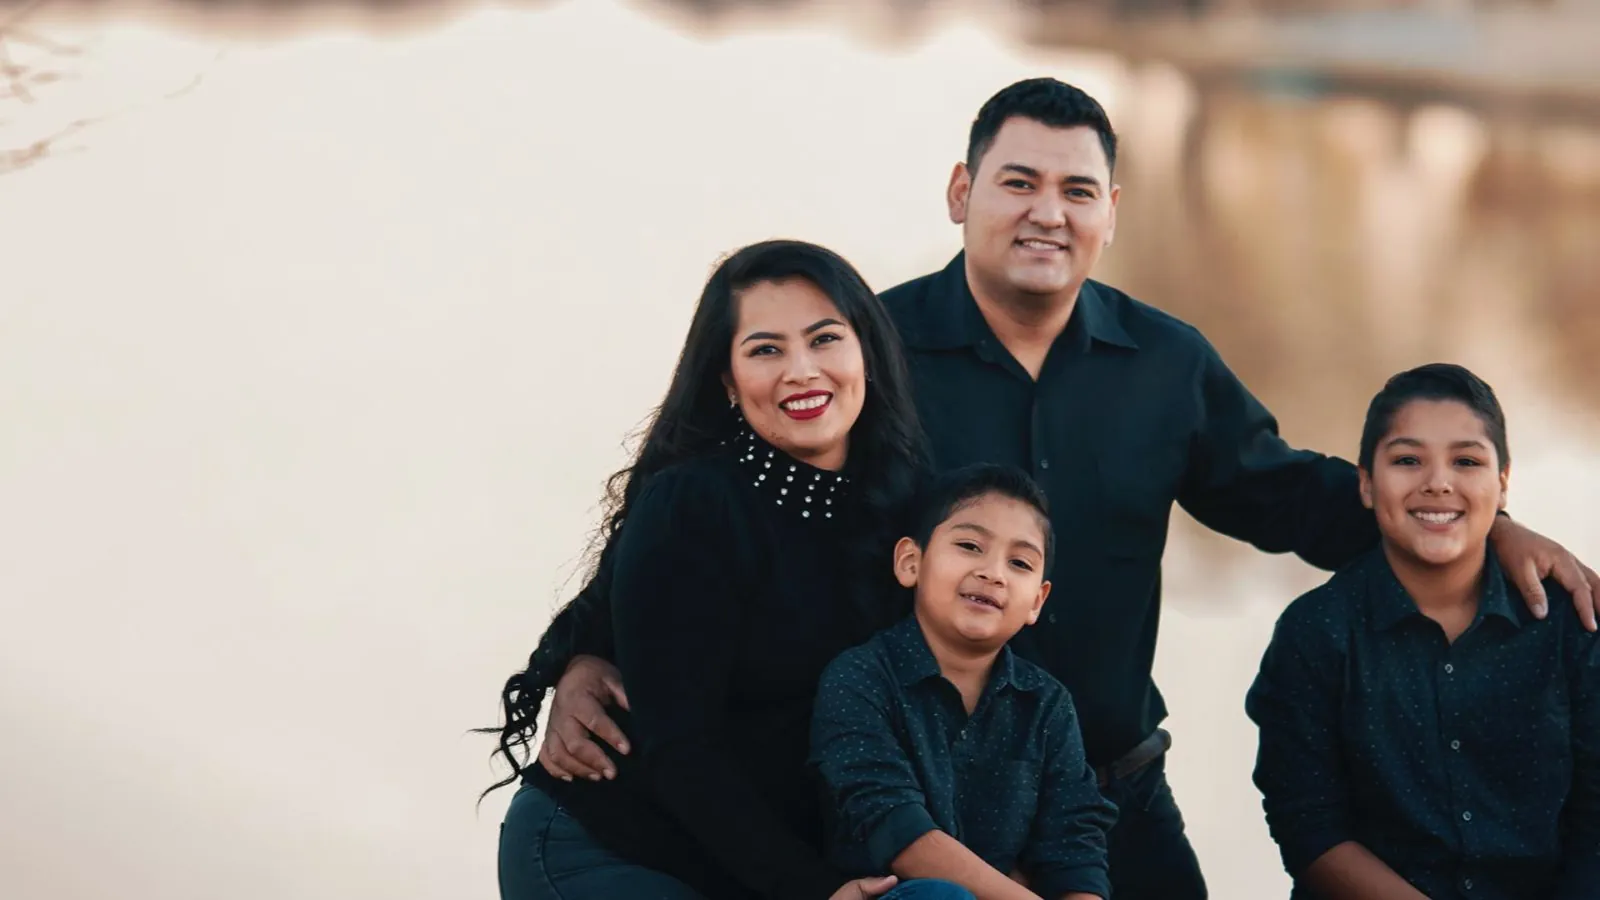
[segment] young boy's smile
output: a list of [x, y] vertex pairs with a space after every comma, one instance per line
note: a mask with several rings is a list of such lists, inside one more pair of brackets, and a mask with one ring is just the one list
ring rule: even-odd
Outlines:
[[1044, 578], [1046, 536], [1039, 512], [1024, 502], [998, 494], [986, 494], [959, 507], [936, 527], [924, 548], [907, 537], [896, 548], [895, 569], [901, 585], [915, 588], [917, 615], [925, 628], [941, 641], [981, 651], [995, 651], [1023, 627], [1035, 623], [1050, 587]]

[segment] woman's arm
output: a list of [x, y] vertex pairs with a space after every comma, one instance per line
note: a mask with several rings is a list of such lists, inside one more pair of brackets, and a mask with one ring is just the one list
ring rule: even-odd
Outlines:
[[825, 899], [848, 880], [781, 822], [743, 772], [745, 766], [728, 752], [726, 711], [734, 661], [744, 639], [742, 626], [750, 604], [766, 586], [754, 583], [757, 548], [750, 543], [748, 525], [736, 511], [735, 485], [716, 470], [690, 466], [661, 473], [640, 493], [620, 536], [611, 594], [618, 666], [628, 687], [639, 774], [663, 805], [718, 864], [739, 881], [767, 898]]

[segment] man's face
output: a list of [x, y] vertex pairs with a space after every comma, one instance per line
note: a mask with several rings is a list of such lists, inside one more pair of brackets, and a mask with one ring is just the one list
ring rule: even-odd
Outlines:
[[1040, 302], [1072, 298], [1113, 238], [1119, 189], [1112, 184], [1108, 161], [1097, 133], [1091, 127], [1054, 128], [1027, 118], [1011, 118], [1004, 123], [974, 172], [958, 163], [947, 193], [951, 221], [962, 225], [968, 271], [981, 292], [1014, 300], [1035, 298]]

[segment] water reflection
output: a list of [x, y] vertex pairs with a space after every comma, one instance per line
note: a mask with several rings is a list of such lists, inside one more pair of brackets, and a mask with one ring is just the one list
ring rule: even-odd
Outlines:
[[[715, 255], [749, 240], [787, 233], [837, 246], [884, 286], [942, 265], [958, 243], [940, 196], [974, 110], [999, 85], [1045, 71], [1104, 97], [1125, 134], [1124, 209], [1103, 277], [1201, 326], [1299, 443], [1351, 454], [1364, 401], [1388, 373], [1428, 358], [1457, 357], [1496, 383], [1510, 409], [1517, 456], [1513, 510], [1598, 561], [1594, 351], [1600, 348], [1600, 174], [1597, 127], [1364, 99], [1263, 93], [1100, 57], [1018, 49], [971, 22], [919, 20], [926, 42], [890, 49], [836, 36], [832, 25], [706, 38], [624, 4], [571, 3], [468, 15], [380, 39], [303, 27], [259, 46], [206, 32], [79, 23], [103, 71], [75, 87], [117, 98], [145, 71], [139, 97], [163, 97], [207, 67], [199, 88], [82, 133], [78, 152], [0, 178], [0, 398], [0, 612], [22, 626], [0, 630], [0, 713], [18, 739], [0, 742], [0, 894], [27, 898], [423, 896], [490, 895], [496, 798], [474, 819], [469, 800], [486, 781], [482, 744], [457, 737], [493, 714], [492, 691], [531, 643], [582, 545], [602, 477], [620, 461], [619, 439], [659, 395], [700, 282]], [[1241, 701], [1277, 609], [1319, 577], [1291, 559], [1268, 558], [1191, 527], [1181, 517], [1167, 560], [1168, 605], [1158, 669], [1178, 737], [1172, 775], [1217, 897], [1256, 899], [1285, 895], [1248, 773], [1254, 740]]]

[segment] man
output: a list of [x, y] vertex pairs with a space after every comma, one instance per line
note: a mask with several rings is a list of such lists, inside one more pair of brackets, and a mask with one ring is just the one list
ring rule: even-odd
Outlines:
[[[1198, 330], [1088, 277], [1114, 235], [1119, 188], [1114, 183], [1117, 138], [1101, 105], [1081, 90], [1052, 79], [1032, 79], [1009, 86], [987, 101], [972, 126], [966, 160], [955, 167], [946, 193], [950, 218], [962, 227], [964, 250], [944, 269], [883, 294], [906, 342], [921, 414], [941, 470], [979, 462], [1013, 464], [1030, 473], [1047, 494], [1062, 552], [1052, 574], [1059, 601], [1012, 645], [1067, 685], [1079, 713], [1085, 748], [1107, 798], [1121, 808], [1108, 845], [1113, 895], [1120, 900], [1205, 898], [1204, 882], [1165, 777], [1165, 706], [1151, 676], [1160, 610], [1160, 564], [1173, 502], [1210, 528], [1270, 552], [1293, 552], [1317, 567], [1335, 569], [1378, 542], [1373, 514], [1359, 502], [1357, 468], [1345, 461], [1291, 448], [1278, 435], [1275, 419], [1241, 384]], [[614, 769], [591, 735], [621, 750], [627, 746], [602, 704], [626, 699], [613, 669], [601, 659], [582, 655], [543, 663], [564, 665], [539, 760], [557, 776], [609, 777]], [[1561, 547], [1502, 516], [1492, 535], [1498, 557], [1538, 616], [1545, 614], [1541, 577], [1552, 576], [1571, 591], [1585, 624], [1594, 630], [1596, 575]], [[569, 645], [604, 653], [602, 591], [564, 610]]]

